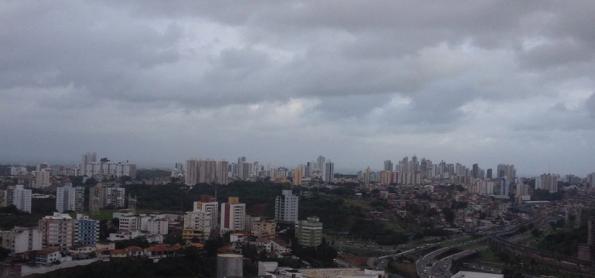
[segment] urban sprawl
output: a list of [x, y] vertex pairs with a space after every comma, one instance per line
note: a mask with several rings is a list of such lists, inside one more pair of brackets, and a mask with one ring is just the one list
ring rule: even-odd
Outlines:
[[[168, 269], [173, 276], [218, 277], [542, 277], [595, 277], [595, 173], [582, 177], [570, 174], [545, 173], [532, 177], [519, 177], [513, 164], [500, 164], [493, 168], [431, 160], [414, 156], [395, 161], [385, 160], [381, 169], [367, 167], [356, 174], [336, 173], [334, 162], [322, 156], [293, 167], [277, 167], [240, 157], [236, 161], [193, 159], [173, 165], [173, 169], [142, 169], [128, 161], [114, 162], [91, 151], [82, 155], [79, 165], [57, 165], [46, 163], [31, 165], [0, 165], [0, 256], [1, 277], [42, 276], [57, 273], [63, 277], [77, 277], [81, 268], [88, 273], [136, 263], [147, 269]], [[166, 268], [177, 264], [189, 267]]]

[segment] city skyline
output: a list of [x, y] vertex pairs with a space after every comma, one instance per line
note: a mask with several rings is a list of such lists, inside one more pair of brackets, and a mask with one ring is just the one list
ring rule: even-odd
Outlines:
[[384, 159], [415, 155], [471, 164], [494, 165], [503, 162], [514, 163], [525, 176], [546, 172], [588, 174], [595, 168], [595, 102], [593, 68], [595, 43], [591, 24], [595, 3], [585, 1], [573, 3], [532, 1], [513, 3], [482, 1], [467, 3], [463, 9], [453, 1], [421, 4], [416, 1], [386, 1], [373, 4], [356, 1], [329, 2], [321, 7], [314, 2], [205, 3], [190, 1], [172, 5], [156, 1], [49, 2], [9, 1], [0, 4], [2, 15], [0, 57], [0, 117], [8, 120], [0, 121], [0, 162], [32, 162], [41, 161], [74, 162], [77, 155], [89, 149], [101, 150], [109, 157], [130, 159], [141, 165], [162, 167], [198, 154], [204, 157], [232, 159], [240, 154], [277, 164], [293, 165], [312, 154], [325, 153], [337, 164], [337, 172], [379, 165]]

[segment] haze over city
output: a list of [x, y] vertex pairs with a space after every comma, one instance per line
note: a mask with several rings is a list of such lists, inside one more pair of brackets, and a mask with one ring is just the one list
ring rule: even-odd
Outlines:
[[593, 91], [595, 32], [590, 23], [595, 9], [593, 1], [577, 1], [570, 5], [561, 1], [484, 1], [419, 3], [415, 1], [382, 1], [372, 4], [365, 1], [286, 2], [176, 1], [176, 6], [159, 1], [1, 1], [0, 6], [0, 113], [1, 145], [1, 162], [77, 162], [81, 153], [92, 149], [118, 159], [129, 159], [146, 166], [160, 166], [194, 157], [232, 160], [241, 155], [276, 164], [292, 165], [320, 153], [333, 158], [339, 169], [361, 169], [367, 166], [379, 167], [384, 159], [397, 159], [407, 155], [494, 166], [498, 163], [515, 163], [522, 174], [531, 175], [548, 172], [588, 174], [595, 163], [595, 98]]

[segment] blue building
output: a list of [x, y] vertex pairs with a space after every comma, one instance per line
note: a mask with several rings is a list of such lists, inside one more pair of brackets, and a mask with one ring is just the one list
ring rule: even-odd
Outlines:
[[75, 230], [74, 235], [75, 246], [81, 247], [84, 246], [94, 246], [97, 242], [99, 235], [99, 221], [92, 219], [87, 216], [82, 215], [78, 213], [75, 222]]

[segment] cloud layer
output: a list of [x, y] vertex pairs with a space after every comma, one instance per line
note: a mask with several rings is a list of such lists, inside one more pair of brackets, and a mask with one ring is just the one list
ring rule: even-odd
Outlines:
[[595, 31], [593, 27], [594, 1], [457, 1], [422, 2], [416, 1], [152, 1], [7, 1], [0, 2], [0, 98], [1, 160], [10, 162], [29, 161], [75, 161], [83, 151], [93, 150], [117, 159], [129, 159], [145, 164], [167, 163], [192, 157], [233, 158], [243, 154], [253, 159], [291, 166], [321, 153], [335, 160], [339, 169], [358, 169], [368, 165], [380, 167], [381, 161], [414, 154], [438, 160], [477, 162], [487, 169], [500, 162], [515, 163], [521, 173], [535, 174], [547, 171], [584, 174], [595, 170], [595, 78]]

